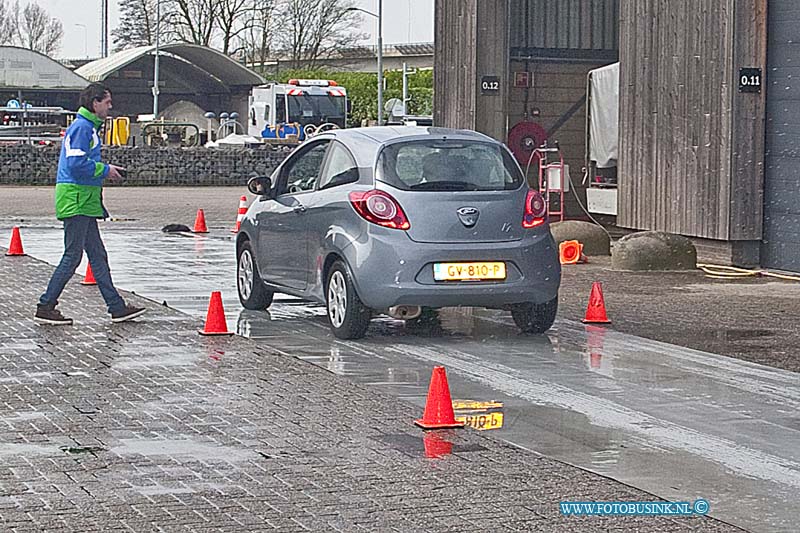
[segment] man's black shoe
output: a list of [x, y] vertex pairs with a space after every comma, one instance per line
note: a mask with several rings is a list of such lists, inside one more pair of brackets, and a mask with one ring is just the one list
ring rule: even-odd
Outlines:
[[146, 308], [141, 308], [129, 305], [126, 305], [122, 311], [116, 313], [112, 313], [112, 322], [117, 323], [128, 321], [136, 318], [142, 315], [146, 312]]
[[34, 319], [37, 323], [53, 325], [73, 325], [73, 319], [64, 317], [61, 312], [51, 305], [47, 305], [37, 304], [37, 310]]

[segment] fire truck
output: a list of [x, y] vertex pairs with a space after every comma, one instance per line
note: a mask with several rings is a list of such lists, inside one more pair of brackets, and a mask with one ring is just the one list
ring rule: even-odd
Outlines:
[[327, 80], [293, 79], [286, 83], [269, 83], [253, 88], [249, 99], [248, 132], [251, 136], [264, 139], [266, 143], [271, 140], [302, 141], [315, 134], [329, 129], [344, 128], [349, 107], [346, 89], [339, 86], [335, 81]]

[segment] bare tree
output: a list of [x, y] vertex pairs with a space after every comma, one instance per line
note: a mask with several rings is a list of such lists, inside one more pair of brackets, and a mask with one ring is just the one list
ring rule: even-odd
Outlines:
[[264, 65], [269, 58], [273, 43], [274, 35], [274, 27], [276, 2], [272, 0], [252, 0], [252, 17], [251, 22], [241, 34], [238, 39], [239, 47], [244, 50], [244, 59], [247, 65]]
[[156, 18], [156, 4], [158, 0], [121, 0], [120, 5], [120, 25], [111, 32], [114, 40], [114, 52], [135, 47], [155, 44]]
[[16, 41], [17, 12], [13, 9], [11, 3], [6, 4], [5, 0], [0, 0], [0, 45], [14, 45]]
[[[171, 24], [179, 41], [207, 46], [211, 45], [214, 35], [220, 8], [220, 0], [170, 0], [166, 8], [169, 13]], [[167, 2], [163, 2], [162, 9], [164, 9]]]
[[222, 47], [222, 52], [227, 55], [231, 52], [231, 48], [241, 35], [248, 31], [254, 22], [254, 9], [257, 2], [253, 0], [217, 0], [219, 5], [219, 13], [217, 17], [217, 23], [221, 33]]
[[276, 35], [276, 41], [281, 50], [289, 55], [293, 68], [305, 67], [313, 69], [317, 66], [319, 59], [339, 50], [352, 47], [365, 37], [355, 30], [361, 21], [361, 15], [350, 8], [356, 7], [353, 0], [282, 0], [278, 18], [285, 30]]
[[[56, 18], [50, 16], [46, 10], [37, 4], [32, 2], [23, 8], [16, 27], [18, 42], [24, 47], [50, 56], [57, 52], [60, 47], [60, 42], [63, 36], [63, 24]], [[18, 2], [14, 10], [19, 13]]]

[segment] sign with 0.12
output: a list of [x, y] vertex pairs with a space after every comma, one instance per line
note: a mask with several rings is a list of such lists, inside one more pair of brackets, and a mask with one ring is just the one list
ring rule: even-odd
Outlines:
[[499, 77], [495, 76], [483, 76], [481, 79], [481, 92], [484, 94], [495, 94], [499, 93], [500, 85]]
[[762, 68], [739, 68], [739, 92], [750, 93], [760, 93], [762, 85]]

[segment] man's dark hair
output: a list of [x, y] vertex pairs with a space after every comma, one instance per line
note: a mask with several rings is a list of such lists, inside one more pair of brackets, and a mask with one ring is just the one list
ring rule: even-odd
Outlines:
[[100, 83], [92, 83], [84, 89], [80, 94], [79, 101], [79, 105], [94, 113], [94, 101], [102, 101], [105, 97], [107, 93], [111, 95], [111, 90], [107, 87]]

